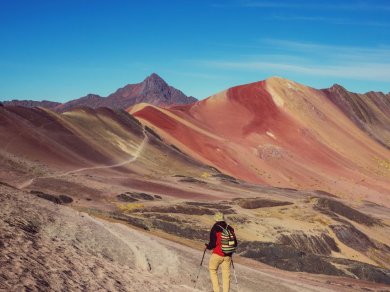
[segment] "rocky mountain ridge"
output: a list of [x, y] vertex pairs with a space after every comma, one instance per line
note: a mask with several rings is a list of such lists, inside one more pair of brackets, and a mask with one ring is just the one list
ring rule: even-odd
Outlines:
[[51, 109], [57, 112], [63, 112], [80, 107], [87, 107], [94, 108], [105, 107], [113, 109], [126, 109], [138, 103], [147, 103], [160, 106], [165, 106], [185, 104], [189, 104], [197, 101], [197, 99], [191, 96], [187, 96], [181, 91], [167, 84], [160, 76], [155, 73], [153, 73], [142, 81], [141, 83], [129, 84], [119, 89], [106, 97], [95, 94], [89, 94], [80, 98], [63, 103], [47, 101], [15, 100], [2, 102], [5, 105], [13, 106], [36, 107], [42, 107]]

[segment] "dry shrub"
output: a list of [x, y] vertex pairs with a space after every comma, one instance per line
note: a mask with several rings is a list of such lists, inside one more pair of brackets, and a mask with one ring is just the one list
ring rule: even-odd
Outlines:
[[124, 204], [117, 204], [117, 207], [122, 211], [120, 212], [126, 213], [130, 213], [140, 209], [144, 208], [144, 205], [140, 203], [126, 203]]

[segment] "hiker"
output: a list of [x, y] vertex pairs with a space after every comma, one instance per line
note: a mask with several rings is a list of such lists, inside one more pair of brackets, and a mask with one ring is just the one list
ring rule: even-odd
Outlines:
[[216, 222], [213, 226], [210, 232], [210, 240], [208, 244], [205, 244], [207, 249], [214, 250], [210, 258], [209, 265], [210, 276], [212, 283], [214, 292], [220, 292], [217, 273], [219, 266], [221, 266], [223, 287], [223, 292], [229, 292], [230, 286], [230, 267], [232, 260], [232, 255], [236, 248], [237, 244], [237, 240], [234, 231], [234, 229], [225, 222], [224, 213], [218, 212], [213, 216]]

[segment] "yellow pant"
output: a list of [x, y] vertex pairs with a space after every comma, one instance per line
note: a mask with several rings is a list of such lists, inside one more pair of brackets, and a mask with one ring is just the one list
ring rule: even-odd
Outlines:
[[221, 267], [222, 272], [223, 292], [229, 292], [230, 286], [230, 273], [231, 257], [227, 256], [223, 257], [216, 254], [212, 254], [210, 258], [209, 265], [210, 276], [212, 283], [214, 292], [218, 292], [220, 291], [219, 287], [217, 271], [220, 265]]

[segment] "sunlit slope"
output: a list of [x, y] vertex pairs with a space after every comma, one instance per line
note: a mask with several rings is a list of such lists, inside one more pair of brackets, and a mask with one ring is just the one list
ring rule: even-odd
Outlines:
[[260, 82], [234, 87], [191, 105], [163, 109], [145, 104], [136, 105], [130, 111], [135, 117], [154, 129], [166, 139], [190, 155], [231, 175], [248, 181], [283, 187], [324, 190], [340, 196], [351, 196], [357, 199], [368, 199], [383, 203], [390, 189], [389, 151], [356, 126], [335, 104], [328, 99], [324, 92], [281, 78], [271, 78]]

